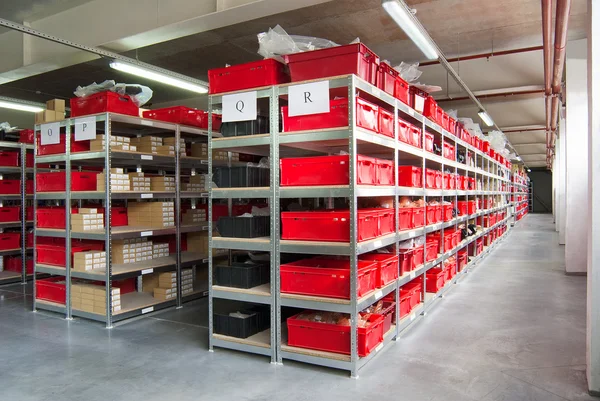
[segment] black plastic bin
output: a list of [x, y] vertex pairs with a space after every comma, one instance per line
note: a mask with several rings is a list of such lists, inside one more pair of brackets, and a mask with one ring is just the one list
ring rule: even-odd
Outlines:
[[230, 122], [222, 123], [221, 128], [221, 132], [224, 137], [246, 136], [250, 135], [270, 133], [269, 121], [268, 118], [262, 116], [258, 116], [256, 120], [250, 121]]
[[246, 315], [245, 317], [241, 317], [231, 316], [230, 313], [219, 313], [215, 312], [213, 315], [213, 329], [215, 333], [238, 338], [246, 338], [258, 333], [259, 331], [259, 323], [263, 323], [259, 318], [259, 313], [251, 310], [240, 310], [239, 313]]
[[214, 277], [216, 285], [238, 288], [253, 288], [270, 282], [270, 271], [269, 264], [239, 263], [233, 263], [230, 265], [217, 265], [215, 268], [215, 273]]
[[217, 167], [214, 169], [213, 180], [219, 188], [252, 187], [258, 187], [269, 186], [269, 168], [250, 166], [237, 166], [235, 167]]
[[217, 224], [219, 233], [224, 237], [247, 238], [265, 237], [270, 235], [270, 216], [235, 217], [230, 217], [220, 217]]

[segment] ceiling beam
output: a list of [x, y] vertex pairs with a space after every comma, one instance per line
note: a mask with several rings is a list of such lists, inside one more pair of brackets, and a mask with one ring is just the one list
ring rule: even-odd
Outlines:
[[[474, 95], [481, 99], [489, 98], [502, 97], [524, 96], [525, 95], [544, 93], [544, 85], [528, 85], [530, 86], [525, 86], [509, 88], [504, 88], [489, 90], [474, 91]], [[442, 98], [434, 98], [438, 102], [443, 102], [454, 101], [467, 100], [470, 98], [461, 94], [452, 94]]]
[[537, 145], [544, 145], [545, 147], [545, 142], [543, 141], [539, 142], [529, 143], [517, 143], [512, 146], [517, 147], [532, 146]]

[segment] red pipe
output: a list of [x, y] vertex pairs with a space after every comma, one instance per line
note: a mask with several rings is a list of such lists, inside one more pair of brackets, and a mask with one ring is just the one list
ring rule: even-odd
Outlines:
[[[535, 47], [521, 48], [495, 52], [479, 54], [461, 57], [447, 59], [448, 62], [464, 61], [483, 58], [487, 58], [497, 56], [515, 54], [533, 51], [538, 51], [543, 49], [543, 46], [537, 46]], [[421, 66], [426, 66], [439, 64], [438, 60], [424, 62], [419, 64]]]
[[542, 24], [543, 42], [544, 72], [545, 93], [548, 97], [551, 93], [550, 72], [552, 68], [551, 61], [551, 50], [550, 45], [552, 33], [552, 28], [551, 24], [552, 18], [552, 0], [542, 0]]
[[[523, 91], [507, 92], [498, 93], [483, 95], [477, 95], [477, 99], [482, 99], [498, 97], [516, 96], [521, 95], [534, 94], [543, 93], [545, 90], [531, 90], [527, 91]], [[463, 96], [465, 97], [447, 98], [436, 99], [436, 102], [458, 101], [471, 99], [467, 96]]]

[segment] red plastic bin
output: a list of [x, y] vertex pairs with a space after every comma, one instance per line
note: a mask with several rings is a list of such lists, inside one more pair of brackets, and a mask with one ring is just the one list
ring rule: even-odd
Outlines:
[[413, 291], [408, 291], [404, 290], [401, 286], [399, 295], [400, 301], [399, 310], [400, 316], [401, 318], [407, 315], [411, 312], [411, 299]]
[[425, 257], [424, 259], [425, 250], [423, 246], [421, 246], [413, 248], [412, 266], [412, 270], [414, 270], [425, 263]]
[[[209, 113], [205, 111], [186, 107], [184, 106], [176, 106], [146, 111], [142, 112], [144, 118], [175, 123], [178, 124], [198, 127], [204, 129], [208, 129], [208, 122]], [[222, 115], [212, 113], [212, 127], [213, 131], [219, 131], [221, 125]]]
[[[307, 186], [330, 185], [349, 185], [349, 155], [336, 155], [334, 156], [325, 156], [294, 158], [285, 158], [280, 160], [281, 186]], [[361, 155], [357, 155], [357, 183], [361, 185], [371, 185], [377, 183], [377, 159]]]
[[376, 159], [376, 182], [378, 185], [385, 186], [395, 185], [394, 166], [394, 162], [390, 160], [380, 159]]
[[399, 208], [399, 213], [398, 230], [401, 231], [408, 230], [413, 228], [413, 208], [407, 207]]
[[425, 208], [423, 207], [415, 207], [413, 208], [412, 209], [412, 227], [410, 228], [419, 228], [424, 226], [425, 224]]
[[425, 141], [425, 145], [424, 147], [427, 152], [433, 153], [434, 146], [434, 138], [433, 134], [426, 132], [424, 134]]
[[425, 115], [426, 104], [428, 97], [429, 99], [429, 94], [421, 89], [415, 86], [410, 85], [409, 88], [409, 105], [418, 112]]
[[395, 323], [395, 319], [396, 303], [394, 302], [387, 302], [384, 298], [383, 306], [380, 314], [384, 317], [383, 328], [383, 334], [387, 333], [391, 328], [393, 323]]
[[[37, 220], [36, 224], [38, 228], [46, 228], [61, 229], [65, 229], [65, 207], [37, 207], [36, 214]], [[78, 212], [78, 208], [72, 208], [71, 210], [74, 215]]]
[[436, 205], [426, 205], [426, 224], [429, 225], [435, 224], [441, 221], [438, 218], [438, 206]]
[[456, 160], [455, 150], [454, 146], [444, 141], [443, 146], [443, 157], [452, 160]]
[[[60, 143], [54, 144], [42, 145], [38, 134], [37, 138], [37, 156], [43, 155], [62, 154], [66, 153], [66, 134], [62, 133], [60, 135]], [[71, 134], [71, 138], [70, 142], [71, 146], [71, 153], [85, 152], [90, 150], [90, 144], [88, 140], [80, 141], [74, 141], [74, 134]]]
[[[379, 235], [385, 235], [396, 231], [395, 222], [395, 214], [394, 209], [387, 209], [384, 208], [380, 209], [369, 209], [378, 215], [379, 223]], [[367, 208], [362, 210], [368, 210]]]
[[437, 171], [427, 168], [425, 170], [425, 188], [430, 189], [436, 189], [436, 172]]
[[370, 130], [376, 133], [380, 131], [379, 126], [379, 106], [369, 102], [359, 97], [356, 100], [356, 125], [365, 129]]
[[443, 204], [442, 207], [442, 220], [445, 222], [451, 221], [453, 218], [453, 205], [451, 204]]
[[139, 116], [139, 108], [128, 95], [122, 95], [109, 91], [105, 91], [82, 97], [70, 98], [71, 117], [75, 117], [100, 113], [115, 113], [134, 116]]
[[21, 192], [21, 181], [19, 180], [9, 180], [4, 179], [0, 180], [0, 194], [3, 195], [16, 194], [20, 194]]
[[413, 259], [414, 249], [399, 249], [399, 267], [400, 273], [399, 271], [400, 276], [401, 276], [408, 272], [413, 270], [413, 263], [412, 265]]
[[11, 250], [16, 249], [21, 247], [21, 234], [12, 232], [7, 232], [3, 233], [0, 233], [0, 250]]
[[285, 65], [273, 59], [266, 59], [222, 68], [208, 70], [209, 86], [209, 93], [211, 94], [228, 92], [259, 87], [281, 84], [289, 82], [290, 78]]
[[368, 253], [360, 256], [358, 260], [376, 262], [377, 269], [376, 270], [376, 288], [382, 288], [394, 280], [398, 277], [399, 257], [393, 254], [377, 253]]
[[66, 285], [64, 277], [51, 277], [46, 279], [39, 279], [35, 281], [35, 287], [36, 299], [57, 303], [62, 304], [66, 304]]
[[421, 148], [422, 144], [421, 143], [422, 134], [421, 136], [422, 131], [421, 129], [411, 124], [410, 129], [410, 140], [409, 144], [418, 148]]
[[[299, 319], [300, 314], [287, 319], [288, 335], [288, 346], [312, 349], [336, 353], [347, 354], [351, 354], [351, 327], [320, 322], [315, 322]], [[365, 357], [383, 341], [383, 327], [384, 319], [383, 315], [373, 314], [368, 317], [369, 325], [366, 327], [359, 327], [357, 339], [358, 355], [361, 357]]]
[[292, 82], [309, 80], [342, 75], [353, 74], [358, 76], [371, 84], [376, 85], [380, 60], [378, 56], [362, 43], [358, 43], [311, 51], [292, 54], [284, 56], [285, 60], [289, 67]]
[[432, 293], [436, 293], [440, 291], [443, 287], [446, 281], [446, 271], [440, 268], [433, 268], [428, 271], [426, 275], [426, 292]]
[[22, 143], [34, 144], [35, 135], [35, 131], [30, 129], [24, 129], [19, 132], [19, 142]]
[[438, 254], [437, 249], [438, 245], [435, 243], [431, 242], [427, 242], [425, 247], [424, 254], [424, 261], [427, 262], [431, 261], [436, 259]]
[[[38, 263], [62, 267], [66, 267], [66, 250], [64, 242], [46, 243], [41, 243], [38, 237], [38, 242], [36, 245], [36, 263]], [[73, 254], [78, 252], [97, 251], [102, 251], [104, 248], [104, 243], [100, 241], [84, 241], [86, 242], [73, 241], [71, 248], [71, 264], [72, 260]]]
[[467, 265], [468, 261], [468, 254], [466, 250], [462, 250], [464, 251], [459, 251], [457, 254], [457, 270], [460, 272]]
[[[61, 192], [66, 190], [66, 173], [63, 171], [58, 172], [38, 173], [36, 176], [36, 188], [37, 192]], [[96, 191], [97, 187], [97, 172], [81, 172], [73, 171], [71, 174], [71, 191]]]
[[18, 151], [0, 151], [0, 166], [12, 167], [16, 167], [20, 166], [20, 152]]
[[6, 223], [7, 222], [18, 222], [22, 219], [20, 214], [21, 208], [18, 206], [2, 206], [4, 207], [0, 207], [0, 222]]
[[[318, 296], [345, 299], [350, 299], [350, 263], [348, 259], [318, 258], [305, 259], [280, 266], [281, 292], [293, 294]], [[377, 261], [358, 260], [357, 296], [361, 297], [377, 288]]]
[[394, 114], [383, 108], [379, 108], [379, 114], [378, 116], [379, 120], [378, 124], [380, 133], [385, 136], [392, 138], [394, 138]]
[[390, 95], [395, 96], [396, 81], [399, 76], [399, 72], [387, 63], [383, 62], [379, 64], [378, 71], [377, 86], [384, 91]]
[[[330, 211], [296, 212], [281, 212], [282, 230], [282, 240], [288, 240], [320, 241], [333, 242], [348, 242], [350, 239], [350, 218], [348, 210], [334, 210]], [[380, 235], [379, 226], [379, 214], [376, 209], [358, 210], [358, 242], [375, 238]]]
[[418, 188], [422, 188], [422, 170], [420, 167], [408, 166], [398, 166], [398, 186]]
[[409, 123], [399, 118], [398, 121], [397, 127], [398, 133], [398, 140], [404, 143], [411, 144], [411, 129], [412, 125]]
[[281, 106], [282, 116], [282, 124], [283, 132], [299, 131], [343, 127], [348, 126], [348, 98], [342, 98], [340, 99], [334, 99], [330, 100], [330, 111], [327, 113], [322, 113], [299, 116], [289, 116], [288, 110], [288, 106]]

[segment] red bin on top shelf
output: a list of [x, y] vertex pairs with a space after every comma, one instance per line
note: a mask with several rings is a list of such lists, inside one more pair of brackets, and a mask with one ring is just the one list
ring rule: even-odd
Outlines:
[[212, 69], [208, 71], [209, 83], [209, 93], [211, 94], [228, 92], [280, 84], [289, 82], [289, 75], [285, 65], [273, 59], [266, 59], [227, 67]]
[[289, 67], [292, 82], [302, 81], [349, 74], [354, 74], [375, 86], [377, 83], [378, 73], [380, 60], [378, 56], [362, 43], [346, 45], [299, 53], [291, 54], [284, 56]]
[[[144, 111], [142, 116], [145, 118], [156, 120], [197, 127], [203, 129], [208, 129], [209, 113], [205, 111], [181, 106], [173, 106], [175, 107], [170, 107], [152, 110]], [[212, 113], [212, 127], [213, 131], [219, 131], [221, 124], [221, 115]]]
[[107, 112], [135, 116], [139, 116], [139, 108], [128, 95], [123, 95], [110, 91], [106, 91], [102, 92], [96, 93], [83, 97], [70, 98], [71, 117], [76, 117]]
[[35, 134], [34, 130], [28, 129], [24, 129], [19, 132], [19, 143], [23, 143], [34, 144]]

